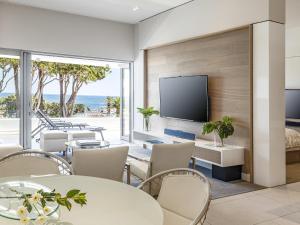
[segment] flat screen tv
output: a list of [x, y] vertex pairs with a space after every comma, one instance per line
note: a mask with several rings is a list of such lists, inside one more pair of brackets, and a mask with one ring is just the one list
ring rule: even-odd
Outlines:
[[289, 119], [300, 119], [300, 89], [288, 89], [286, 90], [285, 90], [286, 108], [286, 118]]
[[208, 75], [199, 75], [197, 76], [182, 76], [176, 77], [160, 78], [159, 82], [160, 96], [160, 116], [162, 117], [175, 118], [199, 122], [208, 122]]

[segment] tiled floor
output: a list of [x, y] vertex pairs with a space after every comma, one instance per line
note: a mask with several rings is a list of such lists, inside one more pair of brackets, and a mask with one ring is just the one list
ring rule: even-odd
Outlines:
[[300, 183], [296, 183], [247, 193], [224, 198], [217, 199], [212, 201], [207, 217], [206, 225], [293, 225], [300, 224]]

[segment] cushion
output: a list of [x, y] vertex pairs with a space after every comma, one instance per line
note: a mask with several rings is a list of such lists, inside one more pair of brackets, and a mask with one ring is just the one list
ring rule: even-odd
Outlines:
[[131, 173], [140, 178], [143, 180], [145, 180], [147, 177], [149, 165], [147, 162], [134, 159], [129, 159], [128, 162], [130, 166]]
[[164, 221], [164, 225], [190, 225], [192, 221], [177, 214], [168, 210], [163, 208]]
[[293, 129], [287, 128], [286, 129], [286, 133], [285, 137], [286, 143], [286, 148], [291, 148], [300, 147], [300, 133], [297, 131]]
[[160, 192], [158, 197], [158, 201], [162, 207], [172, 212], [188, 219], [193, 220], [200, 214], [205, 207], [207, 202], [209, 199], [209, 184], [202, 180], [198, 176], [190, 175], [168, 175], [163, 179]]
[[41, 139], [66, 139], [68, 138], [68, 134], [66, 132], [58, 130], [49, 130], [47, 131], [43, 131], [41, 134]]

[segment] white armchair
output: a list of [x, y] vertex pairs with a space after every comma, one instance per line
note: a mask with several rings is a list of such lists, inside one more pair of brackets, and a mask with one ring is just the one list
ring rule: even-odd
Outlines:
[[159, 144], [153, 145], [151, 157], [150, 162], [134, 159], [130, 159], [128, 162], [130, 166], [130, 170], [132, 174], [136, 176], [142, 180], [145, 180], [150, 177], [162, 171], [177, 168], [188, 168], [193, 153], [195, 148], [195, 142], [186, 142], [188, 143], [170, 144]]
[[75, 175], [91, 176], [96, 177], [104, 178], [118, 181], [122, 182], [123, 174], [128, 153], [128, 146], [124, 146], [122, 147], [111, 148], [99, 149], [84, 149], [82, 150], [78, 149], [74, 149], [72, 159], [72, 167], [73, 165]]
[[0, 177], [19, 176], [44, 175], [72, 175], [73, 171], [72, 167], [63, 159], [53, 154], [41, 151], [26, 150], [18, 152], [9, 155], [1, 159], [0, 160]]
[[162, 172], [148, 179], [138, 187], [153, 196], [153, 187], [160, 187], [159, 192], [155, 192], [155, 196], [162, 208], [164, 216], [164, 225], [196, 225], [204, 223], [210, 202], [210, 185], [208, 179], [201, 173], [195, 170], [183, 168], [179, 168]]

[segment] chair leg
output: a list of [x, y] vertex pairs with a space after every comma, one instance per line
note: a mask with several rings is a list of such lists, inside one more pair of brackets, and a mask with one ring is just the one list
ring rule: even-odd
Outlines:
[[196, 165], [196, 158], [194, 157], [191, 158], [192, 162], [192, 167], [195, 171]]
[[131, 175], [130, 164], [126, 163], [127, 177], [127, 184], [130, 185], [131, 183], [130, 177]]

